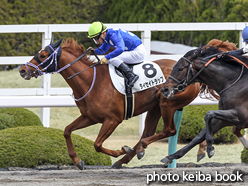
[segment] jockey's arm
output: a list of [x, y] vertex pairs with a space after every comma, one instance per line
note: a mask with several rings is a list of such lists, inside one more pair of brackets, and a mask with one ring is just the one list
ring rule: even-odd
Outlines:
[[236, 56], [239, 55], [243, 55], [244, 54], [243, 49], [242, 47], [242, 49], [230, 51], [228, 51], [228, 55]]
[[238, 50], [230, 51], [227, 53], [230, 55], [234, 55], [232, 56], [238, 55], [242, 55], [248, 53], [248, 44], [246, 43], [245, 42], [245, 46], [242, 48]]
[[119, 32], [116, 33], [118, 34], [113, 34], [110, 39], [113, 43], [113, 45], [115, 48], [115, 50], [105, 56], [108, 60], [115, 57], [119, 55], [123, 52], [125, 51], [125, 44], [123, 39]]
[[106, 53], [110, 47], [110, 45], [106, 43], [103, 43], [99, 48], [95, 48], [95, 53], [100, 55]]

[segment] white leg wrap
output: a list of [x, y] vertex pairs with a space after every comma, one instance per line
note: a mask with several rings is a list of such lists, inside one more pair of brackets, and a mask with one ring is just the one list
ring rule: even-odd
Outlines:
[[239, 138], [238, 138], [245, 148], [248, 149], [248, 142], [243, 136]]

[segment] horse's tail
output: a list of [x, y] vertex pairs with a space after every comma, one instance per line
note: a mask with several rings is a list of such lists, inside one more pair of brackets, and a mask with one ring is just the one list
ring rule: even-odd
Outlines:
[[217, 92], [212, 89], [212, 88], [207, 85], [203, 83], [201, 83], [200, 88], [199, 96], [202, 98], [212, 100], [212, 101], [216, 99], [219, 100], [220, 98], [220, 97]]

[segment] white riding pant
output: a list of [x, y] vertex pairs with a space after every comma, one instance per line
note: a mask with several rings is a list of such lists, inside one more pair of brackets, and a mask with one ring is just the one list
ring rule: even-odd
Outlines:
[[125, 62], [127, 64], [136, 64], [141, 62], [144, 61], [145, 56], [146, 54], [146, 50], [143, 44], [141, 44], [133, 50], [131, 51], [125, 51], [118, 56], [109, 60], [108, 63], [109, 63], [117, 67], [118, 68], [121, 63]]

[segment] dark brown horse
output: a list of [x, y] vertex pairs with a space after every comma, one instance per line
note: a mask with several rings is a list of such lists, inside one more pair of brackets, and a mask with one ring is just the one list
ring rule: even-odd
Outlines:
[[[222, 41], [217, 39], [213, 39], [206, 45], [211, 46], [213, 46], [218, 48], [219, 49], [224, 52], [233, 50], [237, 50], [236, 44], [232, 43], [228, 41]], [[215, 98], [215, 99], [219, 100], [219, 96], [215, 91], [204, 84], [201, 84], [200, 93], [200, 97], [206, 95], [206, 94], [211, 97], [206, 97], [211, 100]], [[198, 162], [205, 157], [205, 152], [207, 144], [205, 139], [200, 145], [199, 148], [197, 155], [197, 162]], [[233, 130], [235, 134], [236, 135], [238, 136], [240, 134], [241, 136], [239, 136], [240, 137], [242, 136], [239, 132], [235, 130], [234, 131], [235, 127]]]
[[[76, 102], [81, 114], [77, 119], [65, 128], [64, 132], [64, 136], [66, 140], [69, 155], [75, 164], [81, 169], [83, 169], [83, 162], [77, 156], [71, 138], [71, 133], [76, 130], [84, 128], [102, 122], [102, 126], [96, 139], [94, 145], [96, 151], [104, 153], [114, 157], [126, 154], [123, 158], [115, 163], [112, 167], [119, 168], [123, 163], [127, 163], [137, 154], [140, 159], [144, 154], [144, 150], [150, 143], [167, 137], [172, 136], [177, 132], [173, 120], [175, 111], [187, 105], [196, 98], [199, 92], [199, 84], [191, 85], [183, 92], [179, 94], [172, 99], [168, 100], [159, 92], [163, 85], [159, 85], [143, 91], [135, 93], [135, 100], [134, 117], [148, 111], [145, 123], [145, 128], [142, 136], [139, 142], [135, 145], [134, 150], [125, 146], [118, 150], [112, 150], [104, 148], [102, 144], [112, 133], [119, 124], [123, 121], [124, 115], [124, 96], [115, 89], [110, 79], [108, 65], [98, 65], [93, 68], [88, 68], [92, 65], [92, 61], [86, 55], [79, 59], [75, 62], [77, 58], [85, 52], [84, 47], [77, 44], [74, 40], [70, 38], [66, 40], [61, 49], [60, 44], [61, 40], [56, 43], [52, 42], [42, 50], [34, 56], [34, 58], [19, 70], [20, 74], [24, 79], [28, 80], [32, 77], [36, 77], [46, 72], [59, 72], [63, 77], [72, 89], [75, 98], [83, 98]], [[177, 61], [165, 59], [156, 61], [161, 68], [165, 78], [168, 78], [171, 71]], [[164, 124], [164, 128], [161, 133], [155, 134], [157, 124], [162, 115]], [[87, 70], [68, 80], [69, 77], [85, 69]]]
[[161, 91], [166, 98], [171, 99], [181, 90], [181, 91], [192, 83], [199, 82], [204, 83], [212, 88], [220, 95], [219, 104], [219, 110], [212, 110], [208, 111], [204, 118], [207, 127], [199, 134], [187, 145], [175, 153], [164, 158], [165, 159], [160, 160], [166, 164], [170, 164], [173, 159], [177, 159], [183, 156], [196, 145], [206, 139], [207, 143], [207, 149], [208, 157], [210, 158], [214, 155], [213, 138], [213, 134], [220, 130], [222, 128], [228, 126], [233, 126], [233, 132], [239, 139], [244, 146], [244, 147], [248, 149], [248, 141], [241, 135], [240, 130], [248, 127], [248, 114], [247, 116], [248, 108], [248, 101], [247, 96], [248, 90], [247, 86], [248, 66], [248, 58], [241, 56], [237, 56], [235, 57], [228, 54], [224, 55], [222, 50], [217, 47], [207, 46], [187, 52], [178, 62], [173, 68], [173, 70], [170, 75]]

